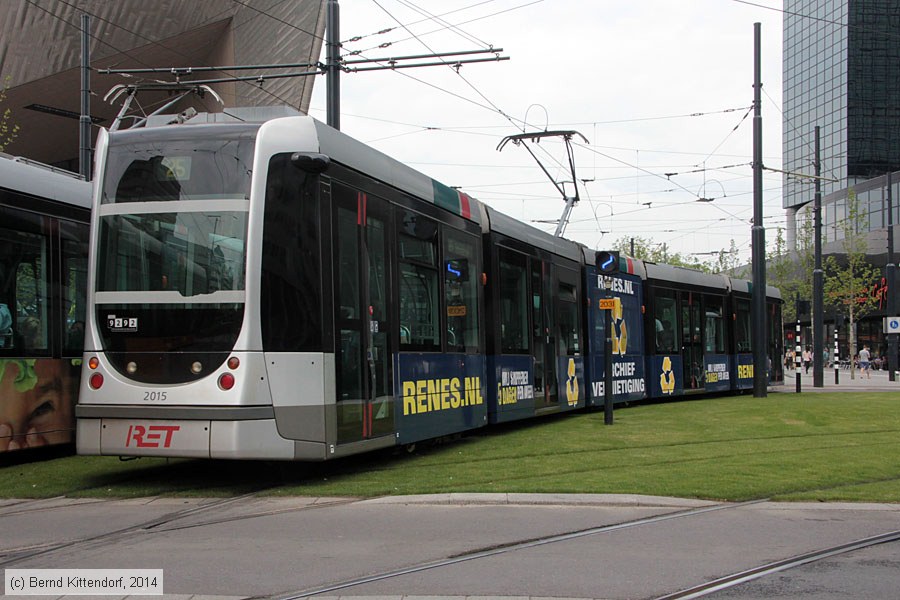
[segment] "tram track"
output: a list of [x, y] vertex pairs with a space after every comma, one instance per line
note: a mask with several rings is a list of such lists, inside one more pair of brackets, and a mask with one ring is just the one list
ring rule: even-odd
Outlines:
[[[163, 533], [176, 530], [230, 522], [284, 513], [338, 505], [357, 501], [357, 499], [339, 499], [332, 501], [289, 508], [278, 508], [204, 520], [181, 525], [170, 526], [182, 519], [221, 509], [230, 505], [256, 496], [259, 490], [241, 495], [189, 507], [132, 525], [94, 535], [61, 542], [53, 542], [0, 550], [0, 568], [12, 566], [26, 560], [68, 550], [116, 542], [124, 537], [138, 532], [147, 533]], [[30, 510], [21, 510], [14, 513], [2, 513], [0, 517], [26, 514], [40, 510], [51, 510], [59, 507], [35, 507]], [[109, 500], [103, 500], [99, 502], [112, 502]]]
[[701, 515], [712, 512], [735, 509], [766, 502], [767, 498], [738, 503], [718, 504], [643, 518], [614, 524], [595, 527], [559, 534], [550, 535], [469, 551], [437, 560], [424, 562], [361, 577], [343, 580], [318, 587], [285, 592], [270, 597], [276, 600], [298, 600], [302, 598], [329, 593], [364, 584], [377, 582], [461, 563], [556, 543], [574, 540], [589, 536], [596, 535], [683, 518]]
[[[720, 504], [660, 515], [614, 524], [536, 538], [468, 551], [457, 555], [363, 576], [330, 583], [325, 585], [280, 593], [267, 597], [277, 600], [297, 600], [307, 597], [331, 594], [357, 586], [379, 582], [444, 567], [555, 543], [570, 541], [589, 536], [607, 533], [725, 510], [734, 509], [762, 503], [768, 500], [754, 500], [741, 503]], [[704, 597], [770, 575], [850, 552], [878, 545], [900, 541], [900, 529], [796, 555], [749, 569], [743, 570], [674, 592], [659, 596], [653, 596], [651, 600], [686, 600]]]
[[798, 555], [764, 565], [725, 576], [676, 592], [657, 597], [653, 600], [687, 600], [704, 597], [717, 592], [729, 589], [759, 578], [835, 556], [881, 544], [900, 541], [900, 530], [897, 530], [826, 548]]

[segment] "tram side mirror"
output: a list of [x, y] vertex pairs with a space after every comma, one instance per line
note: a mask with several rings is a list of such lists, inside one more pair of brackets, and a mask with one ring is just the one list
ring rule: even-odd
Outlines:
[[294, 166], [306, 172], [316, 174], [326, 171], [330, 164], [330, 159], [327, 155], [316, 153], [297, 152], [292, 154], [291, 161]]

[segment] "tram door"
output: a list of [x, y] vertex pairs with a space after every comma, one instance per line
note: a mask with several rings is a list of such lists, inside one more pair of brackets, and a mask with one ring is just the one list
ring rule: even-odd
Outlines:
[[555, 325], [552, 318], [551, 274], [549, 264], [533, 258], [531, 264], [531, 273], [533, 340], [532, 348], [534, 363], [534, 388], [535, 408], [539, 409], [557, 405], [557, 379]]
[[703, 349], [703, 340], [701, 328], [701, 309], [699, 296], [689, 292], [682, 294], [682, 347], [684, 391], [703, 389], [705, 380], [704, 374]]
[[347, 443], [390, 434], [394, 429], [391, 391], [393, 387], [390, 332], [394, 330], [391, 320], [390, 283], [389, 207], [385, 201], [343, 186], [335, 185], [334, 265], [336, 345], [337, 443]]

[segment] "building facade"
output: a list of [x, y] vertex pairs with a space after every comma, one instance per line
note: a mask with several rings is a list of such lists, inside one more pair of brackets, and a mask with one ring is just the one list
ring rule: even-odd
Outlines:
[[[114, 0], [29, 0], [3, 3], [4, 11], [0, 12], [0, 70], [7, 93], [0, 110], [11, 110], [11, 122], [19, 126], [19, 136], [4, 148], [4, 152], [78, 171], [79, 139], [79, 116], [81, 105], [82, 14], [89, 14], [90, 106], [94, 137], [98, 127], [110, 127], [125, 97], [111, 104], [103, 98], [115, 86], [157, 81], [174, 82], [173, 68], [317, 63], [323, 41], [325, 16], [323, 0], [245, 0], [237, 3], [231, 0]], [[224, 103], [220, 104], [210, 95], [193, 97], [168, 111], [173, 112], [192, 106], [199, 112], [220, 112], [228, 107], [245, 106], [287, 105], [307, 113], [315, 76], [239, 82], [235, 78], [316, 70], [297, 67], [276, 70], [243, 70], [199, 71], [177, 77], [180, 82], [214, 78], [233, 79], [212, 86]], [[168, 92], [140, 93], [133, 105], [149, 112], [165, 104]], [[102, 75], [107, 68], [124, 69], [159, 68], [158, 74]]]
[[783, 94], [783, 169], [787, 172], [783, 181], [783, 205], [788, 213], [788, 241], [791, 245], [796, 238], [795, 214], [800, 207], [814, 199], [814, 179], [801, 176], [814, 174], [814, 127], [820, 126], [820, 151], [823, 194], [830, 194], [894, 170], [900, 170], [900, 79], [896, 75], [900, 67], [900, 0], [784, 0]]
[[[868, 262], [880, 268], [887, 264], [888, 221], [894, 223], [894, 240], [900, 239], [900, 92], [900, 0], [784, 0], [783, 77], [783, 205], [787, 213], [787, 243], [791, 250], [811, 244], [815, 180], [807, 175], [815, 174], [815, 126], [820, 127], [823, 255], [844, 254], [842, 221], [847, 220], [850, 194], [855, 196], [866, 236]], [[860, 344], [867, 343], [880, 356], [888, 349], [882, 331], [882, 317], [887, 315], [887, 300], [891, 293], [897, 299], [896, 290], [888, 290], [885, 280], [873, 281], [869, 293], [878, 295], [878, 309], [858, 323], [857, 333]], [[835, 313], [826, 310], [826, 341], [830, 344]], [[842, 355], [846, 355], [846, 331], [841, 332]], [[891, 200], [888, 196], [888, 172], [891, 180]]]

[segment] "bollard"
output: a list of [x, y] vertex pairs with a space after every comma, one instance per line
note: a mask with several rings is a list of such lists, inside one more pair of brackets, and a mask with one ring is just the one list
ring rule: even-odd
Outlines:
[[837, 324], [835, 324], [834, 335], [834, 369], [835, 385], [839, 384], [839, 352], [838, 331]]
[[796, 330], [795, 334], [796, 338], [795, 353], [796, 381], [796, 393], [801, 393], [801, 378], [802, 358], [801, 325], [799, 319], [799, 310], [798, 312], [798, 320], [796, 326]]

